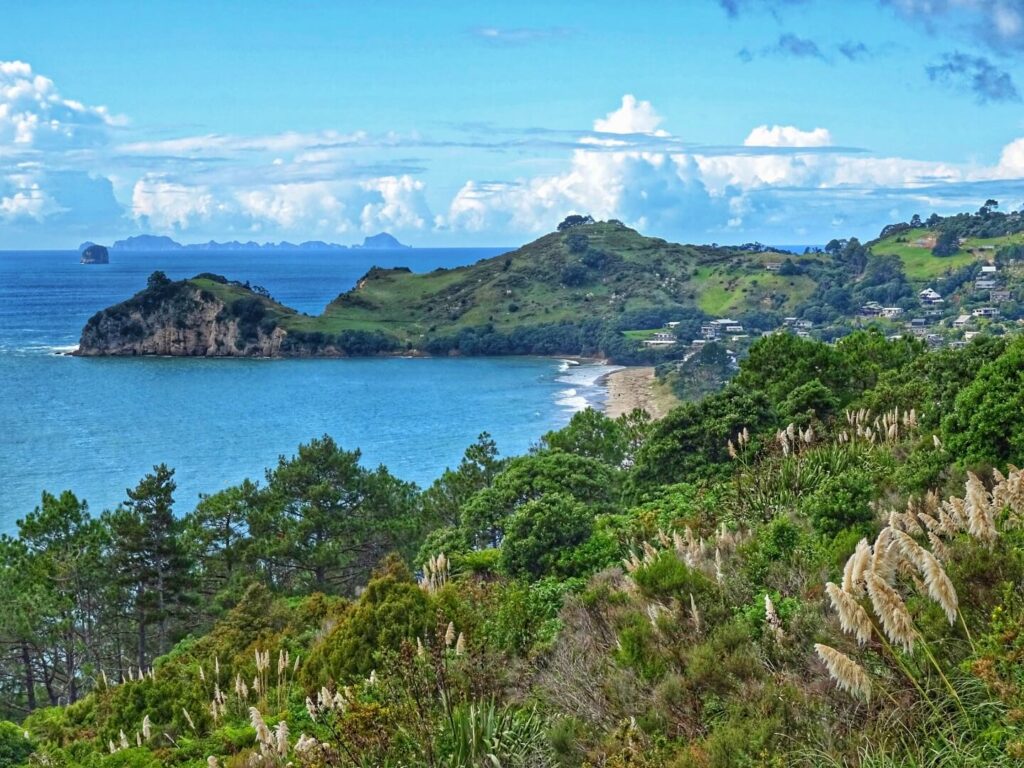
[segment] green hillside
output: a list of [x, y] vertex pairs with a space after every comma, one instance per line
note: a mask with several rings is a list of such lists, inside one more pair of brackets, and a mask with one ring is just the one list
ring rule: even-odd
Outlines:
[[47, 494], [0, 541], [0, 756], [2, 768], [525, 768], [1011, 768], [1024, 758], [1024, 476], [1024, 337], [979, 337], [962, 349], [928, 350], [913, 341], [860, 331], [831, 345], [778, 333], [755, 343], [730, 384], [653, 421], [637, 411], [613, 420], [588, 408], [521, 456], [503, 457], [485, 433], [428, 489], [407, 483], [324, 435], [281, 457], [262, 477], [202, 496], [194, 507], [176, 491], [174, 470], [157, 465], [114, 510], [98, 513], [73, 493]]
[[[759, 246], [681, 245], [643, 235], [617, 221], [595, 222], [590, 217], [570, 216], [557, 230], [514, 251], [462, 267], [417, 274], [406, 268], [373, 268], [317, 316], [304, 315], [273, 300], [266, 291], [208, 274], [174, 284], [162, 278], [129, 300], [96, 314], [83, 331], [80, 355], [326, 356], [421, 353], [479, 355], [540, 354], [603, 356], [622, 363], [656, 363], [686, 357], [695, 340], [723, 340], [741, 352], [756, 336], [783, 328], [830, 341], [863, 326], [875, 324], [891, 335], [910, 332], [934, 345], [960, 341], [969, 330], [953, 321], [961, 314], [983, 311], [985, 325], [997, 318], [1003, 332], [1024, 316], [1024, 217], [983, 208], [977, 213], [888, 225], [876, 241], [832, 240], [824, 249], [793, 254]], [[942, 300], [922, 303], [919, 293], [927, 286]], [[709, 321], [726, 318], [737, 322], [716, 328]]]
[[[998, 211], [998, 202], [990, 200], [975, 213], [964, 213], [946, 217], [933, 215], [923, 222], [917, 216], [909, 222], [888, 225], [882, 232], [879, 238], [868, 244], [875, 255], [896, 255], [902, 260], [907, 279], [925, 284], [945, 274], [979, 261], [992, 262], [1000, 252], [1006, 252], [1014, 247], [1024, 247], [1024, 217], [1019, 213], [1003, 213]], [[944, 233], [953, 244], [947, 254], [936, 248]]]
[[406, 269], [370, 271], [354, 289], [336, 298], [320, 318], [297, 318], [286, 326], [332, 333], [347, 329], [382, 330], [414, 343], [428, 336], [488, 325], [505, 332], [518, 327], [595, 319], [607, 321], [627, 313], [675, 307], [697, 309], [709, 314], [793, 308], [815, 288], [811, 280], [784, 279], [765, 271], [765, 263], [782, 260], [779, 254], [750, 252], [739, 249], [675, 244], [642, 235], [619, 222], [585, 223], [545, 236], [513, 252], [460, 268], [415, 275]]

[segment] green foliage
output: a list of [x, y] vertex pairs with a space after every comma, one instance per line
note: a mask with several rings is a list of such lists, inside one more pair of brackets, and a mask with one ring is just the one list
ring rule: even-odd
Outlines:
[[290, 459], [281, 457], [276, 468], [267, 473], [268, 487], [261, 493], [248, 521], [254, 538], [262, 544], [254, 556], [273, 576], [274, 581], [299, 589], [309, 585], [321, 591], [349, 591], [366, 578], [374, 564], [386, 553], [395, 549], [410, 557], [419, 549], [422, 521], [417, 514], [415, 487], [392, 476], [384, 467], [371, 471], [359, 465], [360, 451], [344, 451], [328, 435], [299, 447], [298, 454]]
[[523, 505], [551, 493], [568, 493], [576, 500], [597, 512], [606, 508], [618, 496], [616, 471], [599, 460], [557, 450], [544, 450], [533, 454], [516, 458], [495, 478], [491, 486], [477, 493], [462, 509], [462, 523], [471, 543], [477, 546], [496, 545], [501, 542], [507, 519]]
[[18, 768], [27, 764], [28, 757], [35, 750], [35, 744], [22, 728], [13, 723], [5, 721], [0, 721], [0, 768]]
[[[888, 509], [938, 512], [934, 500], [960, 494], [967, 467], [993, 482], [984, 465], [1019, 461], [1017, 404], [1024, 353], [1020, 340], [978, 340], [961, 350], [925, 351], [915, 343], [862, 332], [829, 347], [801, 341], [766, 342], [725, 391], [682, 406], [659, 423], [582, 413], [527, 455], [503, 462], [486, 434], [468, 449], [461, 463], [422, 493], [323, 438], [272, 468], [263, 487], [248, 482], [207, 497], [184, 519], [173, 515], [173, 475], [160, 466], [131, 491], [120, 509], [96, 519], [73, 493], [43, 494], [39, 508], [19, 522], [17, 538], [0, 537], [0, 707], [23, 725], [0, 723], [0, 765], [201, 767], [212, 754], [224, 768], [260, 763], [312, 768], [358, 765], [458, 766], [501, 765], [622, 768], [823, 765], [1010, 765], [1024, 757], [1024, 631], [1024, 530], [1012, 522], [1021, 502], [1004, 488], [994, 516], [1001, 530], [993, 542], [964, 533], [944, 534], [938, 547], [907, 523], [909, 536], [936, 552], [960, 599], [955, 623], [900, 570], [894, 577], [919, 636], [912, 653], [844, 636], [822, 588], [841, 581], [848, 555], [887, 522]], [[317, 756], [261, 756], [247, 708], [256, 707], [271, 728], [285, 721], [293, 744], [301, 732], [333, 745]], [[821, 641], [861, 664], [872, 683], [871, 703], [858, 702], [836, 686], [810, 650]], [[865, 437], [841, 413], [846, 408], [875, 408], [861, 423], [896, 405], [905, 416], [896, 435]], [[405, 563], [418, 549], [417, 565], [443, 551], [450, 562], [442, 577], [417, 584]], [[790, 421], [813, 425], [814, 437], [780, 444], [775, 433]], [[833, 251], [857, 270], [861, 246], [837, 243]], [[137, 679], [140, 629], [153, 675]], [[153, 735], [134, 746], [145, 717]], [[257, 668], [256, 651], [270, 655], [270, 670]], [[934, 445], [931, 432], [942, 423], [944, 448]], [[278, 653], [301, 662], [277, 669]], [[218, 689], [226, 705], [210, 713]]]
[[874, 478], [861, 469], [852, 469], [837, 475], [827, 477], [801, 502], [801, 510], [811, 521], [815, 529], [826, 536], [833, 537], [846, 529], [855, 529], [866, 534], [874, 519], [871, 503], [877, 494]]
[[552, 750], [546, 737], [547, 724], [536, 710], [521, 710], [510, 706], [500, 707], [493, 701], [483, 703], [475, 702], [455, 708], [446, 727], [439, 737], [439, 751], [448, 756], [445, 765], [451, 768], [476, 768], [482, 765], [507, 766], [526, 768], [554, 768], [555, 764]]
[[630, 480], [635, 492], [655, 486], [724, 475], [730, 460], [727, 450], [727, 441], [735, 437], [745, 427], [755, 434], [774, 420], [769, 401], [763, 394], [746, 392], [740, 384], [730, 384], [720, 393], [712, 395], [697, 403], [685, 403], [677, 407], [653, 427], [650, 435], [638, 453]]
[[340, 681], [368, 675], [376, 667], [379, 653], [397, 650], [402, 642], [426, 636], [433, 627], [433, 615], [429, 599], [413, 580], [409, 572], [399, 560], [391, 559], [385, 565], [383, 571], [370, 581], [357, 603], [342, 616], [335, 629], [313, 648], [304, 670], [305, 679], [311, 684], [329, 680]]
[[575, 569], [587, 565], [572, 556], [575, 549], [591, 536], [594, 521], [587, 508], [573, 497], [560, 493], [552, 493], [525, 503], [507, 520], [501, 548], [503, 567], [510, 576], [534, 579], [549, 575], [566, 577], [580, 575]]
[[592, 408], [587, 408], [574, 414], [568, 425], [559, 430], [547, 433], [541, 440], [547, 448], [599, 460], [614, 467], [620, 466], [628, 454], [628, 435], [620, 422], [609, 418], [599, 411]]
[[808, 426], [813, 419], [827, 420], [833, 418], [839, 411], [840, 402], [837, 396], [817, 379], [813, 379], [793, 389], [782, 403], [779, 409], [779, 416], [781, 421], [792, 422], [802, 427]]
[[999, 357], [983, 366], [972, 382], [957, 395], [952, 411], [943, 421], [942, 428], [947, 449], [967, 464], [984, 463], [1001, 466], [1024, 463], [1024, 338], [1016, 338]]

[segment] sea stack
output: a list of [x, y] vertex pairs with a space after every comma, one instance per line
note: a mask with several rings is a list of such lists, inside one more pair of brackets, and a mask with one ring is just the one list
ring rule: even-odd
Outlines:
[[89, 243], [81, 251], [80, 264], [109, 264], [109, 255], [108, 250], [105, 246]]

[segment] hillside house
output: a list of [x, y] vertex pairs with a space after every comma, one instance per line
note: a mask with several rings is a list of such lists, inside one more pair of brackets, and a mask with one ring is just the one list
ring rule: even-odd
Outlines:
[[965, 314], [961, 314], [953, 323], [954, 328], [964, 328], [970, 323], [972, 319], [970, 315]]
[[643, 345], [651, 347], [664, 346], [670, 346], [676, 344], [677, 340], [672, 334], [664, 332], [657, 332], [647, 339], [643, 341]]
[[999, 316], [999, 310], [994, 307], [981, 307], [973, 310], [972, 314], [974, 317], [993, 318]]
[[883, 307], [880, 313], [882, 317], [889, 318], [894, 318], [898, 317], [903, 314], [903, 309], [899, 307]]
[[931, 288], [926, 288], [919, 292], [919, 300], [924, 305], [935, 305], [944, 303], [944, 300], [941, 295]]
[[882, 306], [876, 302], [869, 302], [860, 307], [860, 314], [865, 317], [879, 317], [882, 313]]
[[1011, 297], [1010, 291], [1005, 289], [993, 290], [990, 293], [990, 299], [991, 301], [1000, 303], [1009, 301]]

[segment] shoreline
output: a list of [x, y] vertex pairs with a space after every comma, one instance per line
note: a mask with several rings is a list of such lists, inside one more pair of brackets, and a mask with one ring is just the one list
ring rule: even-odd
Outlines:
[[654, 419], [663, 418], [674, 404], [673, 399], [666, 393], [658, 391], [654, 366], [631, 366], [618, 369], [602, 376], [599, 382], [608, 392], [602, 409], [607, 417], [614, 419], [637, 408], [642, 408]]

